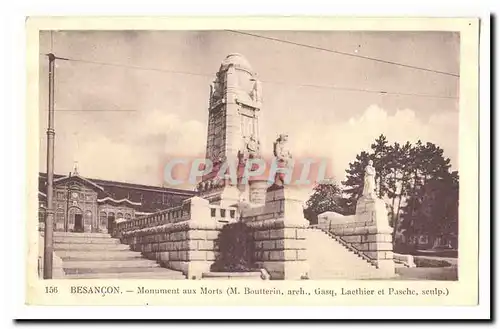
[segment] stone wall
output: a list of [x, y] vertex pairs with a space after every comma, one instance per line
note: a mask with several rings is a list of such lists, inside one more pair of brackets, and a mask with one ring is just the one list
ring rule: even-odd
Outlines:
[[[156, 260], [165, 267], [181, 271], [190, 279], [197, 279], [209, 271], [218, 254], [217, 240], [224, 225], [236, 221], [238, 216], [235, 208], [218, 205], [210, 205], [208, 200], [196, 197], [184, 201], [181, 206], [118, 224], [114, 235], [120, 238], [122, 242], [130, 245], [132, 250], [139, 251], [147, 258]], [[258, 267], [265, 269], [269, 272], [271, 279], [299, 279], [306, 278], [308, 274], [308, 266], [306, 256], [306, 229], [309, 223], [303, 216], [303, 201], [296, 196], [293, 189], [281, 188], [267, 191], [265, 205], [247, 207], [242, 214], [242, 220], [253, 229], [254, 247], [255, 247], [254, 260]]]
[[385, 269], [390, 272], [394, 272], [394, 260], [392, 238], [392, 228], [382, 228], [370, 225], [371, 223], [356, 222], [354, 227], [348, 227], [351, 225], [332, 225], [329, 231], [344, 240], [367, 257], [380, 269]]
[[297, 198], [293, 190], [287, 187], [267, 191], [265, 205], [247, 208], [242, 215], [244, 222], [254, 230], [255, 258], [257, 265], [267, 270], [272, 279], [299, 279], [306, 278], [308, 274], [308, 265], [306, 255], [306, 230], [308, 223], [303, 216], [302, 200]]
[[[194, 197], [183, 202], [182, 206], [173, 208], [128, 222], [119, 224], [117, 235], [121, 237], [122, 242], [130, 245], [132, 250], [142, 252], [145, 257], [156, 260], [165, 267], [181, 271], [190, 279], [200, 279], [203, 273], [208, 272], [217, 255], [216, 241], [220, 232], [225, 224], [226, 219], [230, 219], [235, 209], [231, 208], [223, 209], [217, 206], [213, 212], [207, 200], [198, 197]], [[222, 218], [221, 213], [228, 215]], [[212, 216], [214, 212], [216, 217]]]

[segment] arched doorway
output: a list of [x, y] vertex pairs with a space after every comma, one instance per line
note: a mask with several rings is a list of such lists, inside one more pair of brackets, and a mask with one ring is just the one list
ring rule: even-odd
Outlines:
[[106, 232], [107, 224], [107, 216], [106, 212], [102, 211], [101, 210], [99, 217], [99, 231], [104, 232]]
[[88, 211], [85, 211], [84, 220], [83, 227], [84, 225], [84, 231], [92, 232], [93, 223], [92, 225], [93, 218], [93, 215], [91, 211], [90, 210], [86, 210]]
[[68, 224], [69, 231], [78, 232], [84, 232], [84, 229], [83, 214], [81, 209], [77, 207], [71, 207], [69, 210], [69, 217]]
[[115, 221], [115, 214], [113, 212], [109, 212], [108, 214], [107, 229], [108, 233], [112, 233], [113, 229], [114, 229]]

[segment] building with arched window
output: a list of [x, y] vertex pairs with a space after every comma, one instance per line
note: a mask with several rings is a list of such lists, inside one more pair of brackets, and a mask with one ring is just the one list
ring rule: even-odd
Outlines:
[[[110, 232], [118, 219], [131, 220], [139, 216], [145, 215], [179, 205], [186, 199], [195, 195], [194, 191], [167, 188], [96, 179], [91, 179], [80, 176], [77, 171], [67, 176], [61, 175], [54, 175], [54, 230], [70, 232]], [[45, 212], [47, 207], [46, 190], [47, 177], [45, 173], [39, 173], [39, 221], [42, 229], [45, 218]]]

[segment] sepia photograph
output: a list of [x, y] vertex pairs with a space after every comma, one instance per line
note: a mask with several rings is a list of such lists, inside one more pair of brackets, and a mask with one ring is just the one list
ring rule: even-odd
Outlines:
[[461, 34], [453, 31], [295, 30], [81, 30], [40, 30], [38, 62], [38, 165], [37, 226], [27, 228], [38, 233], [37, 274], [42, 279], [270, 280], [414, 280], [459, 281], [459, 223], [459, 127]]

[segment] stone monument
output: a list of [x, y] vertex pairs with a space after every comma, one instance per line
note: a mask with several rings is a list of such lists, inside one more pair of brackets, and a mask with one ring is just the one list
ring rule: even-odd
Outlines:
[[338, 236], [361, 252], [371, 260], [372, 264], [376, 265], [380, 269], [381, 276], [391, 277], [395, 275], [395, 269], [393, 252], [392, 235], [393, 229], [389, 226], [387, 210], [385, 202], [377, 196], [376, 170], [373, 166], [373, 161], [369, 160], [364, 172], [364, 182], [362, 194], [357, 202], [355, 215], [349, 216], [344, 216], [330, 212], [318, 215], [318, 221], [322, 229], [326, 229]]
[[389, 228], [387, 210], [385, 202], [377, 196], [377, 187], [375, 181], [376, 171], [373, 165], [373, 161], [369, 160], [368, 164], [365, 168], [364, 183], [362, 195], [358, 200], [356, 206], [356, 214], [357, 218], [356, 221], [371, 223], [381, 228]]
[[[212, 171], [204, 175], [198, 187], [201, 197], [209, 201], [212, 205], [236, 207], [239, 211], [238, 218], [253, 229], [256, 263], [270, 273], [272, 279], [301, 279], [308, 275], [308, 266], [306, 258], [306, 236], [305, 231], [308, 223], [303, 214], [302, 201], [291, 186], [287, 186], [282, 173], [278, 172], [274, 181], [255, 177], [243, 179], [244, 170], [251, 160], [261, 159], [261, 150], [259, 126], [259, 116], [262, 106], [262, 85], [248, 62], [241, 54], [230, 54], [223, 61], [210, 89], [209, 114], [206, 155], [214, 164]], [[274, 155], [279, 168], [287, 168], [293, 159], [287, 144], [288, 135], [282, 133], [273, 145]], [[236, 181], [229, 172], [221, 180], [220, 169], [224, 165], [229, 166], [234, 165], [236, 170]]]
[[[198, 186], [200, 196], [207, 199], [213, 204], [218, 204], [222, 206], [229, 206], [237, 204], [241, 198], [241, 194], [247, 194], [249, 190], [239, 184], [245, 159], [260, 157], [259, 114], [262, 104], [262, 91], [261, 84], [248, 61], [241, 54], [229, 54], [222, 62], [210, 89], [208, 130], [207, 135], [206, 158], [213, 162], [213, 171], [204, 175]], [[222, 166], [222, 172], [227, 172], [228, 176], [218, 177]], [[248, 194], [244, 198], [249, 199]]]
[[[273, 145], [273, 153], [276, 159], [277, 166], [278, 170], [289, 169], [292, 161], [292, 155], [288, 147], [288, 134], [280, 134], [276, 140]], [[276, 174], [274, 183], [281, 186], [285, 184], [285, 174], [282, 170]]]

